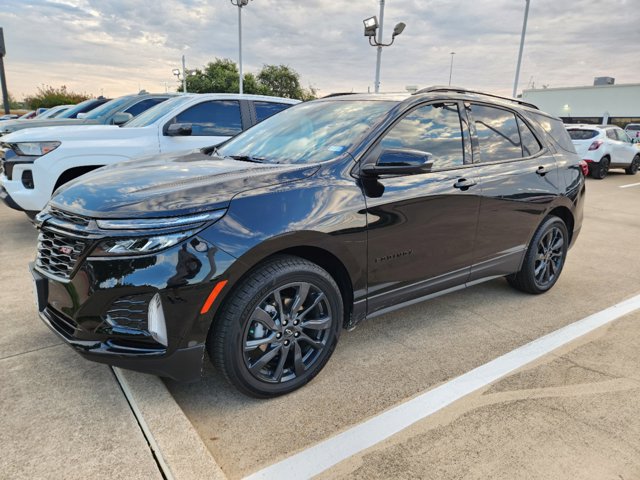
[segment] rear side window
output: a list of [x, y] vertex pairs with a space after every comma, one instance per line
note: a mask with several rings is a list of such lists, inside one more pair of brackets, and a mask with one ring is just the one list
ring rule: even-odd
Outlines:
[[146, 99], [139, 102], [126, 109], [124, 113], [129, 113], [134, 117], [154, 106], [166, 100], [166, 98], [153, 98], [149, 99]]
[[506, 110], [487, 106], [471, 104], [471, 113], [475, 126], [479, 149], [480, 162], [488, 162], [521, 158], [522, 156], [522, 148], [518, 126], [515, 114]]
[[532, 112], [527, 112], [528, 115], [534, 119], [542, 128], [562, 149], [572, 153], [576, 153], [575, 148], [567, 131], [562, 121], [545, 115]]
[[606, 134], [607, 138], [614, 140], [617, 140], [616, 133], [615, 135], [615, 130], [611, 129], [607, 129], [609, 130], [606, 130]]
[[188, 123], [192, 125], [192, 136], [234, 136], [242, 131], [242, 127], [240, 105], [238, 101], [226, 100], [204, 102], [191, 107], [178, 115], [172, 123]]
[[529, 127], [521, 118], [517, 117], [517, 121], [520, 133], [521, 140], [522, 146], [522, 153], [523, 157], [533, 156], [541, 150], [541, 146], [533, 133]]
[[598, 135], [598, 131], [594, 130], [576, 129], [568, 129], [568, 132], [572, 140], [588, 140], [594, 138]]
[[464, 159], [461, 123], [457, 104], [435, 104], [416, 108], [404, 117], [385, 135], [380, 144], [381, 149], [409, 149], [421, 151], [431, 154], [433, 161], [433, 169], [438, 170], [457, 167], [463, 165]]
[[255, 101], [254, 104], [256, 115], [257, 122], [260, 122], [273, 115], [292, 106], [293, 105], [280, 103], [270, 102], [263, 102]]

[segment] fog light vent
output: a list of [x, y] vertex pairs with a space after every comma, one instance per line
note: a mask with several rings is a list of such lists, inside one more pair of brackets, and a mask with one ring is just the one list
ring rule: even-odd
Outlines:
[[27, 189], [34, 189], [34, 184], [32, 172], [31, 170], [24, 170], [22, 174], [21, 179], [23, 186]]
[[160, 295], [156, 293], [149, 304], [148, 315], [148, 330], [154, 340], [163, 345], [168, 347], [168, 341], [167, 336], [165, 319]]

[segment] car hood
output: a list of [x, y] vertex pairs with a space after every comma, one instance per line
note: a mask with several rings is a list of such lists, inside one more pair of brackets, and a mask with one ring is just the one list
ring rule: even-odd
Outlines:
[[137, 137], [140, 133], [140, 129], [136, 128], [123, 128], [113, 125], [88, 125], [74, 125], [66, 127], [55, 126], [38, 128], [30, 128], [12, 133], [1, 137], [2, 142], [9, 143], [44, 141], [62, 141], [79, 140], [86, 141], [94, 139], [120, 139]]
[[65, 126], [86, 125], [99, 124], [99, 121], [90, 119], [65, 119], [67, 118], [57, 119], [44, 119], [40, 120], [36, 119], [28, 120], [13, 120], [0, 123], [0, 134], [7, 134], [16, 131], [29, 128], [34, 128], [58, 126]]
[[50, 201], [51, 206], [76, 214], [96, 218], [146, 218], [183, 215], [227, 207], [233, 196], [244, 191], [302, 179], [312, 175], [318, 169], [318, 165], [292, 165], [264, 164], [239, 161], [228, 158], [212, 157], [198, 150], [185, 154], [168, 154], [145, 157], [98, 169], [63, 186]]

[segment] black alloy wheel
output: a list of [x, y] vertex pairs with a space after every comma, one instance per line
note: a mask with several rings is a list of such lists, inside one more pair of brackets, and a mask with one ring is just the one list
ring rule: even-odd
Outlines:
[[625, 169], [625, 173], [629, 175], [635, 175], [638, 171], [640, 168], [640, 154], [639, 154], [635, 156], [634, 157], [630, 165], [630, 166]]
[[591, 176], [596, 179], [603, 179], [607, 176], [610, 166], [610, 158], [606, 156], [601, 159], [599, 163], [595, 164], [592, 164]]
[[276, 396], [295, 390], [310, 381], [324, 366], [335, 348], [343, 317], [343, 305], [339, 289], [332, 277], [317, 265], [298, 257], [282, 256], [264, 264], [253, 271], [234, 289], [215, 322], [208, 344], [210, 355], [216, 365], [233, 385], [246, 394], [260, 398]]
[[510, 284], [517, 289], [528, 293], [537, 294], [544, 293], [553, 287], [557, 281], [563, 268], [568, 249], [569, 238], [567, 228], [562, 219], [550, 215], [538, 228], [531, 241], [523, 262], [521, 270], [517, 273], [506, 278]]

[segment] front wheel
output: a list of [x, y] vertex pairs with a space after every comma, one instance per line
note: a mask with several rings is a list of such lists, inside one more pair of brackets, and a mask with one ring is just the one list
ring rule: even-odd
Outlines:
[[209, 353], [215, 365], [235, 387], [245, 394], [259, 398], [268, 398], [288, 393], [304, 385], [314, 378], [324, 366], [335, 349], [343, 318], [343, 304], [339, 288], [329, 273], [317, 265], [301, 258], [290, 256], [280, 256], [259, 266], [237, 285], [222, 308], [207, 343]]
[[541, 294], [552, 288], [558, 280], [564, 265], [568, 249], [568, 231], [564, 222], [556, 216], [550, 216], [540, 225], [533, 236], [525, 256], [521, 270], [507, 278], [510, 284], [515, 288], [524, 292], [534, 294]]
[[625, 173], [629, 175], [635, 175], [638, 171], [640, 168], [640, 155], [636, 155], [633, 159], [630, 165], [630, 166], [625, 169]]

